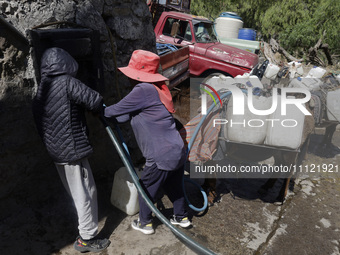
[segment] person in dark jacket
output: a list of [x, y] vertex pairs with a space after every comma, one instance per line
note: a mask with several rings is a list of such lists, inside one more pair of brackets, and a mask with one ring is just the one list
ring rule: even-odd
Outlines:
[[[170, 92], [166, 84], [167, 78], [158, 73], [159, 62], [160, 60], [159, 56], [151, 52], [140, 50], [134, 51], [127, 67], [118, 68], [130, 79], [132, 85], [136, 85], [129, 94], [118, 103], [105, 108], [105, 117], [114, 117], [124, 119], [127, 114], [131, 116], [131, 123], [137, 142], [146, 161], [145, 167], [140, 180], [143, 187], [151, 200], [155, 201], [161, 188], [163, 189], [173, 204], [174, 210], [174, 217], [169, 221], [173, 224], [179, 225], [182, 227], [189, 227], [191, 223], [188, 218], [186, 209], [182, 183], [186, 153], [184, 143], [176, 127], [175, 121], [171, 113], [175, 112]], [[132, 222], [132, 227], [136, 230], [138, 230], [145, 234], [151, 234], [155, 232], [152, 226], [152, 212], [140, 195], [139, 202], [140, 208], [139, 219]]]
[[58, 48], [49, 48], [44, 53], [41, 60], [41, 80], [36, 95], [33, 100], [33, 112], [38, 132], [49, 154], [54, 161], [63, 184], [68, 192], [71, 196], [74, 202], [78, 217], [78, 224], [79, 234], [74, 244], [74, 248], [81, 252], [93, 251], [98, 252], [108, 247], [111, 242], [107, 239], [100, 239], [96, 238], [98, 230], [98, 216], [97, 193], [96, 187], [90, 166], [87, 158], [93, 151], [88, 138], [85, 115], [85, 109], [99, 114], [103, 109], [103, 99], [99, 93], [93, 90], [75, 78], [78, 68], [78, 64], [69, 53], [62, 49]]

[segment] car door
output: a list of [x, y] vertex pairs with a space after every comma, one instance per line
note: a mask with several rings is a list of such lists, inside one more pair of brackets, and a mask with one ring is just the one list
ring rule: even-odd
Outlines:
[[[169, 17], [166, 18], [165, 23], [162, 30], [161, 35], [157, 38], [156, 42], [161, 43], [167, 43], [184, 46], [187, 45], [191, 45], [193, 42], [194, 38], [190, 24], [190, 22], [186, 20], [183, 20], [169, 16]], [[175, 35], [175, 31], [174, 28], [177, 28], [177, 32]]]

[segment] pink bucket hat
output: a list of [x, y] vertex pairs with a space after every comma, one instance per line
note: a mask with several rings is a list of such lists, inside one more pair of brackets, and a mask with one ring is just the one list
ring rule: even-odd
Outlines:
[[141, 50], [135, 50], [132, 55], [127, 67], [122, 67], [118, 69], [131, 79], [137, 80], [143, 82], [155, 82], [166, 81], [169, 79], [158, 73], [158, 70], [160, 62], [160, 57], [152, 52]]

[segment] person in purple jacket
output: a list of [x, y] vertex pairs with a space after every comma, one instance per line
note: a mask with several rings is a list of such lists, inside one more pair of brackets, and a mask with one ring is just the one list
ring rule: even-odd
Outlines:
[[[160, 189], [162, 188], [173, 204], [174, 215], [170, 220], [171, 223], [183, 227], [189, 227], [191, 223], [188, 218], [182, 186], [182, 180], [184, 172], [184, 164], [186, 159], [186, 155], [184, 143], [179, 133], [176, 128], [175, 121], [172, 115], [175, 112], [170, 92], [166, 84], [167, 78], [158, 73], [158, 69], [160, 60], [159, 56], [151, 52], [142, 50], [135, 50], [132, 55], [127, 67], [118, 68], [129, 78], [131, 84], [134, 86], [131, 92], [118, 103], [105, 108], [105, 117], [114, 117], [124, 119], [124, 115], [128, 114], [131, 119], [131, 124], [136, 140], [141, 151], [146, 160], [145, 166], [140, 179], [141, 184], [150, 199], [154, 202]], [[145, 234], [153, 234], [154, 230], [152, 226], [152, 212], [147, 205], [141, 196], [139, 196], [139, 202], [140, 208], [139, 219], [132, 222], [132, 227], [136, 230], [138, 230]]]

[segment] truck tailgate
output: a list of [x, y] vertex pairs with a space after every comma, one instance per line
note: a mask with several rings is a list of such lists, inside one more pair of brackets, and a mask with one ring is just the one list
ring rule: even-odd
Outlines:
[[182, 81], [189, 77], [189, 48], [190, 47], [186, 46], [179, 48], [179, 49], [160, 56], [160, 68], [161, 68], [160, 72], [163, 76], [167, 77], [170, 81], [169, 89], [177, 85]]

